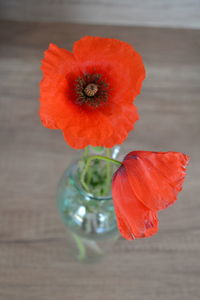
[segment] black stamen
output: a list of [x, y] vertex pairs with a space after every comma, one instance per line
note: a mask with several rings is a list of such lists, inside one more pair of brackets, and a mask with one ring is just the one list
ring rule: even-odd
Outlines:
[[103, 103], [107, 102], [108, 98], [109, 86], [102, 78], [102, 75], [97, 73], [95, 74], [91, 74], [87, 73], [82, 76], [77, 78], [75, 86], [76, 100], [78, 104], [83, 105], [81, 104], [86, 104], [90, 106], [97, 107]]

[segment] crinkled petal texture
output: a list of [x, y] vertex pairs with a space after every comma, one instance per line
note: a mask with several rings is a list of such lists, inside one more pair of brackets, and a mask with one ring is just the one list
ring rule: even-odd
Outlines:
[[[74, 44], [73, 53], [60, 48], [53, 44], [50, 44], [49, 48], [45, 53], [44, 58], [42, 62], [43, 78], [40, 85], [40, 115], [43, 125], [52, 129], [62, 129], [66, 142], [74, 148], [83, 148], [88, 145], [97, 146], [111, 147], [124, 141], [138, 119], [138, 112], [132, 101], [140, 91], [142, 82], [145, 76], [145, 72], [141, 57], [129, 44], [118, 40], [87, 36], [78, 41]], [[77, 95], [75, 91], [78, 78], [84, 78], [85, 74], [100, 74], [103, 81], [109, 87], [107, 101], [96, 107], [92, 107], [86, 104], [80, 105], [77, 101]]]
[[134, 96], [138, 95], [140, 92], [142, 82], [145, 77], [145, 71], [141, 56], [135, 50], [132, 46], [125, 42], [115, 39], [105, 38], [86, 36], [80, 40], [75, 43], [73, 49], [74, 55], [77, 60], [82, 66], [82, 70], [85, 71], [87, 67], [93, 65], [94, 67], [96, 63], [102, 66], [112, 66], [113, 71], [116, 71], [117, 80], [120, 85], [121, 91], [120, 90], [117, 92], [123, 96], [125, 90], [131, 97], [130, 101], [132, 102]]
[[118, 226], [119, 230], [124, 238], [131, 240], [137, 238], [147, 237], [152, 235], [158, 231], [158, 223], [157, 212], [150, 209], [146, 207], [143, 203], [138, 200], [137, 196], [128, 179], [128, 175], [126, 170], [124, 166], [121, 166], [115, 174], [113, 178], [112, 191], [113, 198], [117, 221]]
[[128, 154], [125, 158], [122, 166], [118, 169], [113, 178], [112, 187], [113, 200], [117, 218], [118, 227], [123, 237], [127, 239], [131, 239], [150, 236], [156, 233], [158, 229], [157, 211], [166, 208], [176, 201], [178, 193], [181, 191], [185, 175], [185, 168], [189, 160], [188, 156], [182, 153], [176, 152], [161, 152], [135, 151]]

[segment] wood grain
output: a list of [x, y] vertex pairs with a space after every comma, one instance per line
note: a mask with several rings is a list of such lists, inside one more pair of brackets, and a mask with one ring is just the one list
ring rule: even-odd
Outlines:
[[[187, 30], [81, 25], [48, 23], [12, 22], [1, 21], [0, 26], [0, 91], [0, 222], [0, 300], [77, 300], [81, 299], [92, 300], [152, 300], [200, 300], [200, 216], [199, 186], [200, 168], [199, 155], [200, 139], [200, 84], [199, 80], [200, 64], [200, 30]], [[41, 126], [38, 116], [38, 85], [41, 75], [39, 68], [42, 53], [51, 41], [62, 47], [71, 48], [73, 42], [85, 34], [115, 37], [130, 42], [143, 55], [148, 75], [141, 94], [136, 101], [140, 114], [140, 120], [124, 146], [126, 152], [131, 150], [182, 151], [192, 156], [184, 189], [175, 205], [167, 210], [160, 213], [160, 231], [155, 237], [130, 242], [119, 240], [110, 254], [98, 264], [81, 264], [72, 260], [67, 251], [68, 247], [65, 237], [65, 231], [58, 217], [55, 204], [55, 192], [59, 177], [71, 161], [79, 157], [79, 153], [66, 146], [60, 132], [46, 129]]]
[[68, 22], [94, 24], [136, 25], [145, 26], [167, 27], [186, 28], [200, 28], [200, 0], [141, 0], [59, 0], [33, 0], [0, 0], [0, 15], [2, 19], [7, 20], [32, 21], [41, 21]]

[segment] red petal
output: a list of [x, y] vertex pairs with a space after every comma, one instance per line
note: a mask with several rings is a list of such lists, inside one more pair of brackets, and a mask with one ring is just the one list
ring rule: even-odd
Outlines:
[[125, 88], [129, 90], [129, 93], [132, 93], [135, 97], [140, 91], [142, 82], [145, 77], [145, 71], [141, 56], [137, 53], [133, 47], [127, 43], [116, 39], [103, 38], [99, 37], [86, 36], [75, 43], [73, 49], [74, 55], [81, 64], [86, 67], [92, 63], [97, 63], [101, 65], [112, 65], [113, 67], [118, 69], [117, 75], [120, 76], [121, 73], [121, 81], [120, 85]]
[[67, 75], [72, 72], [78, 72], [77, 66], [72, 54], [68, 51], [64, 49], [60, 48], [53, 44], [50, 44], [49, 48], [45, 51], [43, 60], [41, 68], [43, 71], [44, 76], [40, 83], [40, 114], [41, 120], [44, 126], [53, 129], [61, 129], [65, 128], [72, 113], [72, 105], [67, 96], [67, 85], [68, 87]]
[[126, 171], [128, 175], [129, 182], [135, 194], [140, 201], [146, 206], [151, 209], [155, 210], [159, 210], [164, 209], [175, 202], [177, 198], [178, 193], [182, 190], [183, 181], [186, 174], [185, 172], [185, 168], [189, 160], [188, 156], [182, 153], [176, 152], [161, 152], [139, 151], [135, 151], [128, 154], [125, 158], [123, 163], [125, 167]]
[[88, 145], [96, 146], [100, 146], [108, 141], [113, 131], [113, 129], [110, 125], [109, 119], [99, 111], [97, 111], [90, 109], [85, 110], [77, 106], [73, 113], [73, 119], [71, 119], [69, 124], [63, 132], [66, 140], [70, 145], [72, 147], [77, 149], [86, 147]]
[[137, 238], [148, 237], [154, 234], [158, 231], [158, 224], [157, 213], [149, 209], [140, 202], [134, 192], [129, 183], [127, 173], [124, 167], [125, 166], [121, 166], [114, 175], [112, 185], [112, 192], [114, 204], [117, 220], [118, 227], [123, 237], [129, 240]]
[[76, 68], [77, 68], [77, 64], [72, 53], [65, 49], [61, 48], [60, 48], [56, 45], [51, 43], [48, 48], [44, 53], [44, 59], [42, 60], [42, 64], [41, 68], [43, 71], [44, 75], [50, 75], [53, 81], [54, 76], [57, 74], [61, 74], [65, 76]]

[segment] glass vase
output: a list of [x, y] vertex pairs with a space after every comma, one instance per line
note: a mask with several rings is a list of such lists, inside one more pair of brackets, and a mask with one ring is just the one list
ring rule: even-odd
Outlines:
[[[58, 209], [61, 219], [65, 226], [67, 235], [68, 249], [75, 258], [79, 260], [89, 262], [97, 260], [105, 254], [111, 251], [114, 243], [117, 239], [119, 235], [116, 225], [116, 219], [111, 194], [107, 196], [95, 196], [91, 193], [86, 192], [82, 187], [80, 183], [78, 174], [79, 162], [76, 162], [69, 167], [64, 173], [58, 185], [57, 197]], [[114, 159], [117, 158], [119, 151], [119, 146], [112, 149], [111, 157]], [[93, 155], [98, 154], [104, 155], [103, 149], [98, 149], [98, 151], [92, 148], [89, 154]]]

